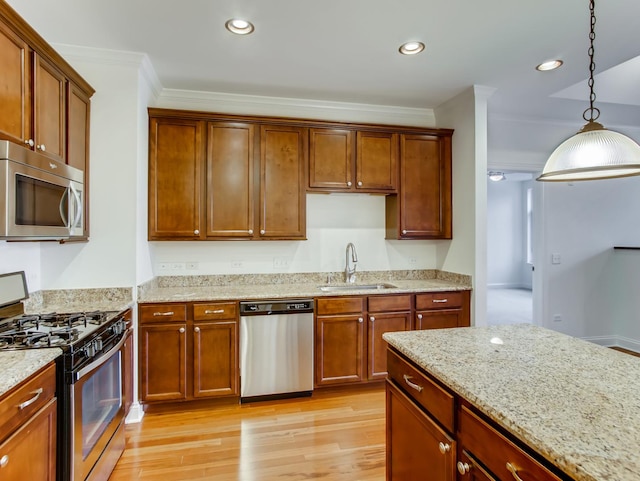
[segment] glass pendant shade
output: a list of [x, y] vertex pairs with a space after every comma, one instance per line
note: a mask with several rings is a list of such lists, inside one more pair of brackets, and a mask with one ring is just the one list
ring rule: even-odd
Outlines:
[[569, 181], [590, 180], [640, 175], [640, 146], [635, 141], [624, 135], [617, 132], [605, 129], [601, 124], [592, 121], [584, 126], [582, 130], [559, 145], [548, 159], [543, 171], [537, 180], [544, 181]]

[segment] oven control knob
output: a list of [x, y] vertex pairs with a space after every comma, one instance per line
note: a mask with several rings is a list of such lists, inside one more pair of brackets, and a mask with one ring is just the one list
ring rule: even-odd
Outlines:
[[84, 347], [84, 353], [87, 358], [93, 358], [95, 355], [95, 348], [93, 344], [94, 343], [90, 343]]
[[103, 347], [103, 344], [102, 339], [99, 338], [93, 341], [93, 343], [94, 347], [96, 352], [101, 351]]

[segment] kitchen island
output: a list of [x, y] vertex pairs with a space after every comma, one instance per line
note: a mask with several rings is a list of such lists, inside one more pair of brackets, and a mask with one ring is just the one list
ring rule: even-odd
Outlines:
[[[637, 452], [640, 442], [640, 359], [632, 356], [532, 325], [497, 326], [387, 333], [382, 336], [390, 344], [390, 360], [395, 354], [422, 373], [451, 395], [453, 418], [449, 432], [456, 431], [452, 438], [458, 440], [458, 469], [463, 471], [469, 466], [459, 460], [466, 440], [475, 441], [463, 432], [467, 421], [477, 415], [479, 426], [488, 426], [549, 468], [556, 476], [543, 479], [604, 480], [640, 480], [640, 463]], [[406, 384], [400, 388], [411, 396], [412, 387]], [[489, 445], [487, 453], [500, 449]], [[496, 469], [506, 469], [502, 461]], [[503, 474], [493, 472], [500, 479]]]

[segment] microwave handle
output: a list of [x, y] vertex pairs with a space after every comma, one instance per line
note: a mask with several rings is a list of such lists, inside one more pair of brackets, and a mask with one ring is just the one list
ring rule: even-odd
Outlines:
[[66, 227], [70, 227], [68, 220], [68, 213], [65, 208], [67, 204], [66, 199], [68, 198], [71, 187], [67, 187], [61, 198], [59, 208], [59, 212], [63, 221], [63, 222]]
[[77, 227], [77, 226], [82, 214], [82, 199], [79, 192], [71, 184], [69, 188], [73, 196], [75, 204], [75, 216], [72, 224], [70, 224], [70, 227]]

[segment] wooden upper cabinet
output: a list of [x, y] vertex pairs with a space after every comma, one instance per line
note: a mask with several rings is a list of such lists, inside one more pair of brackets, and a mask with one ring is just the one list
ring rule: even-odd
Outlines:
[[353, 144], [354, 131], [339, 129], [333, 129], [311, 128], [309, 135], [310, 150], [309, 155], [309, 189], [344, 191], [352, 190], [353, 184], [353, 159], [354, 155]]
[[400, 193], [396, 196], [387, 196], [386, 201], [386, 237], [394, 239], [452, 239], [452, 177], [451, 154], [451, 136], [401, 134], [400, 139]]
[[356, 190], [373, 191], [395, 191], [397, 187], [398, 151], [398, 137], [397, 133], [379, 132], [357, 132]]
[[31, 128], [30, 70], [29, 56], [30, 52], [29, 45], [13, 32], [10, 28], [0, 21], [0, 105], [2, 105], [2, 115], [0, 115], [0, 137], [17, 143], [22, 144], [30, 138]]
[[390, 132], [378, 132], [356, 131], [344, 129], [312, 128], [310, 132], [309, 177], [308, 190], [313, 191], [338, 192], [343, 191], [392, 193], [397, 191], [398, 163], [398, 134]]
[[306, 239], [306, 195], [305, 186], [307, 155], [308, 129], [295, 127], [262, 125], [260, 132], [260, 153], [259, 238], [268, 239]]
[[34, 52], [33, 56], [34, 86], [34, 134], [35, 150], [63, 163], [66, 161], [66, 78], [55, 66]]
[[207, 213], [207, 237], [229, 238], [252, 238], [255, 230], [254, 213], [254, 153], [255, 125], [244, 123], [209, 122], [207, 140], [207, 186], [206, 191]]
[[203, 236], [201, 225], [201, 197], [203, 179], [202, 170], [204, 151], [204, 122], [195, 120], [187, 120], [168, 118], [152, 118], [150, 122], [149, 183], [149, 240], [177, 238], [190, 239], [197, 239]]

